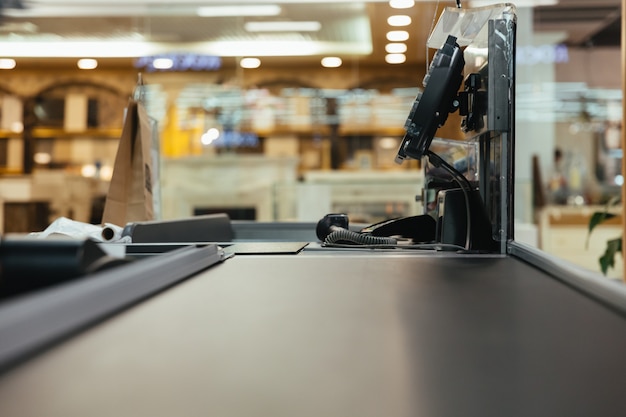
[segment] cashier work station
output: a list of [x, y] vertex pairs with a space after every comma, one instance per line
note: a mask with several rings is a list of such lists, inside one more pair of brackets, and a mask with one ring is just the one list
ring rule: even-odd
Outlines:
[[[221, 215], [128, 225], [133, 243], [121, 244], [127, 254], [122, 258], [103, 257], [100, 243], [3, 240], [0, 248], [4, 294], [0, 306], [0, 417], [149, 416], [484, 417], [612, 417], [626, 415], [626, 291], [619, 285], [513, 239], [514, 140], [524, 140], [524, 133], [514, 130], [516, 13], [512, 4], [479, 8], [447, 8], [438, 19], [427, 43], [435, 52], [421, 90], [409, 113], [396, 161], [419, 159], [425, 172], [422, 215], [369, 225], [353, 225], [343, 213], [330, 213], [316, 223], [233, 221]], [[452, 112], [460, 112], [466, 140], [438, 139], [436, 132]], [[54, 282], [31, 291], [11, 285], [13, 275]], [[37, 257], [37, 245], [45, 246], [44, 255]]]

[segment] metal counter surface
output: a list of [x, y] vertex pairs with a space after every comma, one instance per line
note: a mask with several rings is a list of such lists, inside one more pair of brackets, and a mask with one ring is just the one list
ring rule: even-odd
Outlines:
[[384, 416], [475, 417], [546, 416], [617, 416], [626, 414], [626, 317], [520, 260], [509, 256], [404, 255], [386, 254], [306, 255], [237, 256], [123, 312], [0, 376], [0, 415], [5, 417], [30, 416], [325, 416]]

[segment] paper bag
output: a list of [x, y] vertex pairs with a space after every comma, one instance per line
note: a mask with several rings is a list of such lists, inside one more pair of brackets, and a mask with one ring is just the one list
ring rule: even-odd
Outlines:
[[109, 223], [120, 226], [125, 226], [128, 222], [154, 220], [154, 215], [151, 144], [152, 140], [152, 123], [141, 102], [131, 100], [128, 106], [121, 136], [114, 164], [112, 177], [106, 198], [102, 220], [102, 224]]

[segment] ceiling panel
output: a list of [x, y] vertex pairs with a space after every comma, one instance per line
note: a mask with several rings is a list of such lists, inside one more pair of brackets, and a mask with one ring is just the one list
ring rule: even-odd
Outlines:
[[[4, 18], [0, 23], [0, 41], [11, 42], [46, 39], [66, 40], [92, 38], [123, 40], [140, 40], [169, 43], [173, 49], [187, 48], [185, 45], [198, 44], [194, 51], [206, 50], [212, 53], [211, 44], [226, 42], [260, 46], [251, 48], [254, 53], [274, 41], [320, 43], [314, 56], [329, 55], [356, 58], [365, 62], [384, 64], [385, 34], [390, 28], [386, 20], [391, 14], [404, 13], [411, 15], [412, 23], [407, 29], [410, 33], [407, 56], [407, 62], [420, 65], [426, 62], [426, 38], [443, 7], [454, 5], [454, 1], [425, 2], [419, 0], [412, 9], [394, 10], [389, 7], [387, 0], [360, 1], [306, 0], [275, 0], [270, 3], [280, 4], [281, 14], [275, 17], [199, 17], [196, 13], [198, 6], [215, 5], [235, 6], [243, 11], [268, 0], [225, 1], [213, 0], [27, 0], [27, 9], [3, 8]], [[535, 7], [533, 13], [535, 31], [561, 33], [565, 42], [571, 45], [619, 45], [621, 0], [560, 0], [557, 5]], [[251, 33], [244, 30], [244, 22], [282, 20], [291, 21], [316, 20], [323, 23], [319, 32], [276, 33]], [[279, 45], [269, 51], [289, 55]], [[0, 5], [15, 5], [17, 0], [0, 1]], [[234, 47], [230, 56], [242, 56]], [[228, 50], [221, 55], [228, 56]]]

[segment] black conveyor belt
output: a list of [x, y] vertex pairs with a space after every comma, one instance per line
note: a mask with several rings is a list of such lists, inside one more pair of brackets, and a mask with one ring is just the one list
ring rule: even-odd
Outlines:
[[294, 256], [242, 256], [226, 261], [97, 326], [0, 377], [0, 416], [97, 416], [364, 416], [499, 417], [522, 416], [617, 416], [626, 414], [626, 319], [622, 314], [514, 257], [494, 255], [459, 255], [331, 254], [310, 252]]

